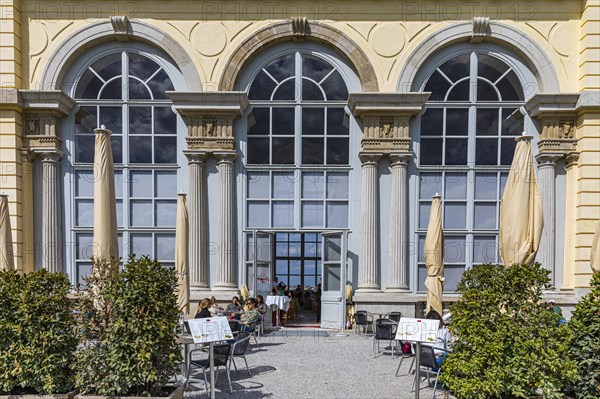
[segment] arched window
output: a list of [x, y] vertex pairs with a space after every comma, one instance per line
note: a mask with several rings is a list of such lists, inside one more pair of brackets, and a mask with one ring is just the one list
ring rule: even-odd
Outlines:
[[67, 140], [66, 145], [73, 176], [67, 191], [70, 195], [71, 206], [67, 208], [66, 223], [69, 242], [75, 243], [74, 248], [69, 248], [67, 258], [74, 267], [78, 282], [92, 270], [90, 262], [93, 230], [93, 169], [95, 136], [93, 130], [103, 125], [112, 132], [112, 147], [115, 166], [115, 188], [117, 200], [117, 218], [121, 256], [125, 258], [130, 254], [147, 255], [160, 261], [167, 266], [173, 265], [174, 255], [176, 200], [178, 189], [178, 140], [178, 119], [165, 92], [175, 88], [167, 70], [174, 71], [173, 65], [170, 61], [139, 50], [127, 48], [123, 50], [99, 52], [94, 59], [78, 68], [74, 79], [76, 83], [71, 94], [78, 104], [72, 140]]
[[443, 227], [445, 235], [445, 291], [454, 291], [464, 269], [476, 264], [499, 261], [497, 242], [500, 200], [516, 144], [515, 137], [522, 134], [524, 117], [520, 110], [525, 101], [523, 86], [514, 68], [492, 52], [470, 50], [440, 62], [423, 84], [421, 89], [432, 93], [420, 118], [420, 136], [418, 140], [418, 182], [416, 234], [419, 243], [418, 268], [418, 290], [423, 291], [426, 275], [423, 248], [427, 227], [432, 196], [438, 192], [443, 198]]

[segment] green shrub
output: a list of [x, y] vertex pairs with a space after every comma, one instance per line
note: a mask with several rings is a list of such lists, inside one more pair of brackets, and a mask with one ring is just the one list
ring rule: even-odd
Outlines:
[[74, 374], [72, 369], [77, 341], [74, 329], [74, 321], [71, 303], [67, 297], [71, 287], [67, 275], [60, 273], [51, 273], [45, 270], [40, 270], [21, 276], [14, 271], [0, 271], [0, 391], [7, 392], [20, 388], [31, 389], [43, 394], [68, 392], [72, 389], [74, 382]]
[[571, 347], [572, 358], [577, 363], [577, 374], [574, 380], [574, 390], [576, 398], [589, 399], [595, 399], [600, 398], [600, 272], [593, 275], [591, 285], [591, 292], [582, 298], [576, 306], [568, 326], [572, 330]]
[[574, 375], [575, 365], [569, 358], [570, 329], [559, 325], [559, 315], [548, 309], [542, 301], [542, 290], [550, 288], [548, 272], [539, 265], [514, 265], [508, 268], [487, 264], [478, 266], [465, 272], [457, 290], [462, 295], [452, 308], [452, 319], [450, 330], [454, 337], [453, 350], [444, 362], [440, 378], [460, 399], [493, 399], [526, 398], [542, 393], [545, 398], [561, 398], [562, 390]]
[[175, 270], [162, 267], [160, 263], [151, 260], [147, 257], [136, 259], [131, 256], [122, 273], [114, 272], [108, 273], [111, 277], [101, 282], [94, 276], [90, 282], [99, 287], [95, 294], [91, 289], [81, 305], [79, 322], [85, 339], [81, 349], [77, 352], [78, 364], [76, 383], [82, 393], [109, 396], [140, 395], [157, 395], [166, 384], [169, 377], [173, 376], [181, 359], [181, 353], [175, 334], [179, 312], [175, 292], [177, 281]]

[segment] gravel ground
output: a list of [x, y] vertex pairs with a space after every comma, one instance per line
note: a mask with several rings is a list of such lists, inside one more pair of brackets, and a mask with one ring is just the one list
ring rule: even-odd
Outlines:
[[[404, 361], [398, 377], [394, 376], [400, 357], [391, 358], [391, 351], [382, 349], [386, 345], [381, 343], [381, 352], [376, 358], [372, 355], [372, 337], [356, 336], [351, 332], [346, 336], [339, 337], [334, 333], [327, 337], [318, 336], [309, 330], [303, 329], [304, 336], [266, 336], [259, 338], [259, 346], [255, 345], [253, 340], [247, 354], [248, 363], [253, 376], [249, 377], [243, 363], [243, 359], [236, 360], [239, 372], [232, 367], [231, 375], [233, 394], [229, 393], [226, 376], [222, 371], [216, 386], [216, 398], [286, 398], [290, 399], [303, 398], [343, 398], [347, 399], [362, 398], [387, 398], [404, 399], [414, 398], [416, 394], [410, 392], [413, 374], [407, 375], [410, 364], [410, 359]], [[186, 399], [205, 397], [202, 372], [197, 372], [191, 376], [190, 386], [184, 395]], [[422, 388], [427, 385], [424, 381], [420, 393], [421, 398], [430, 398], [433, 392], [432, 388]], [[440, 392], [436, 397], [443, 398], [444, 394]]]

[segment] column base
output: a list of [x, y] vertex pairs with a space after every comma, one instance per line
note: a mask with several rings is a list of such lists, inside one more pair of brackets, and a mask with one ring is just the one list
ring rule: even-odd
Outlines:
[[408, 286], [401, 286], [399, 287], [386, 287], [385, 292], [394, 293], [411, 293], [411, 292]]
[[239, 290], [238, 286], [234, 283], [219, 282], [215, 284], [215, 286], [211, 289], [214, 290], [229, 290], [233, 289], [235, 290]]
[[377, 285], [363, 285], [365, 286], [360, 286], [356, 289], [355, 293], [357, 294], [364, 293], [380, 293], [382, 292], [381, 288]]

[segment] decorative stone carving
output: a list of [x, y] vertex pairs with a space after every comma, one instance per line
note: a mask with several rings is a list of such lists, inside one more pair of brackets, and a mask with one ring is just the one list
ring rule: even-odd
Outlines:
[[489, 17], [474, 17], [472, 23], [472, 35], [470, 41], [474, 43], [478, 43], [483, 41], [488, 34], [489, 36], [489, 24], [490, 22]]
[[111, 16], [110, 19], [114, 32], [115, 38], [119, 41], [129, 41], [129, 22], [127, 16]]
[[298, 41], [303, 41], [305, 37], [309, 34], [309, 29], [307, 17], [291, 17], [292, 32], [292, 36], [293, 40]]

